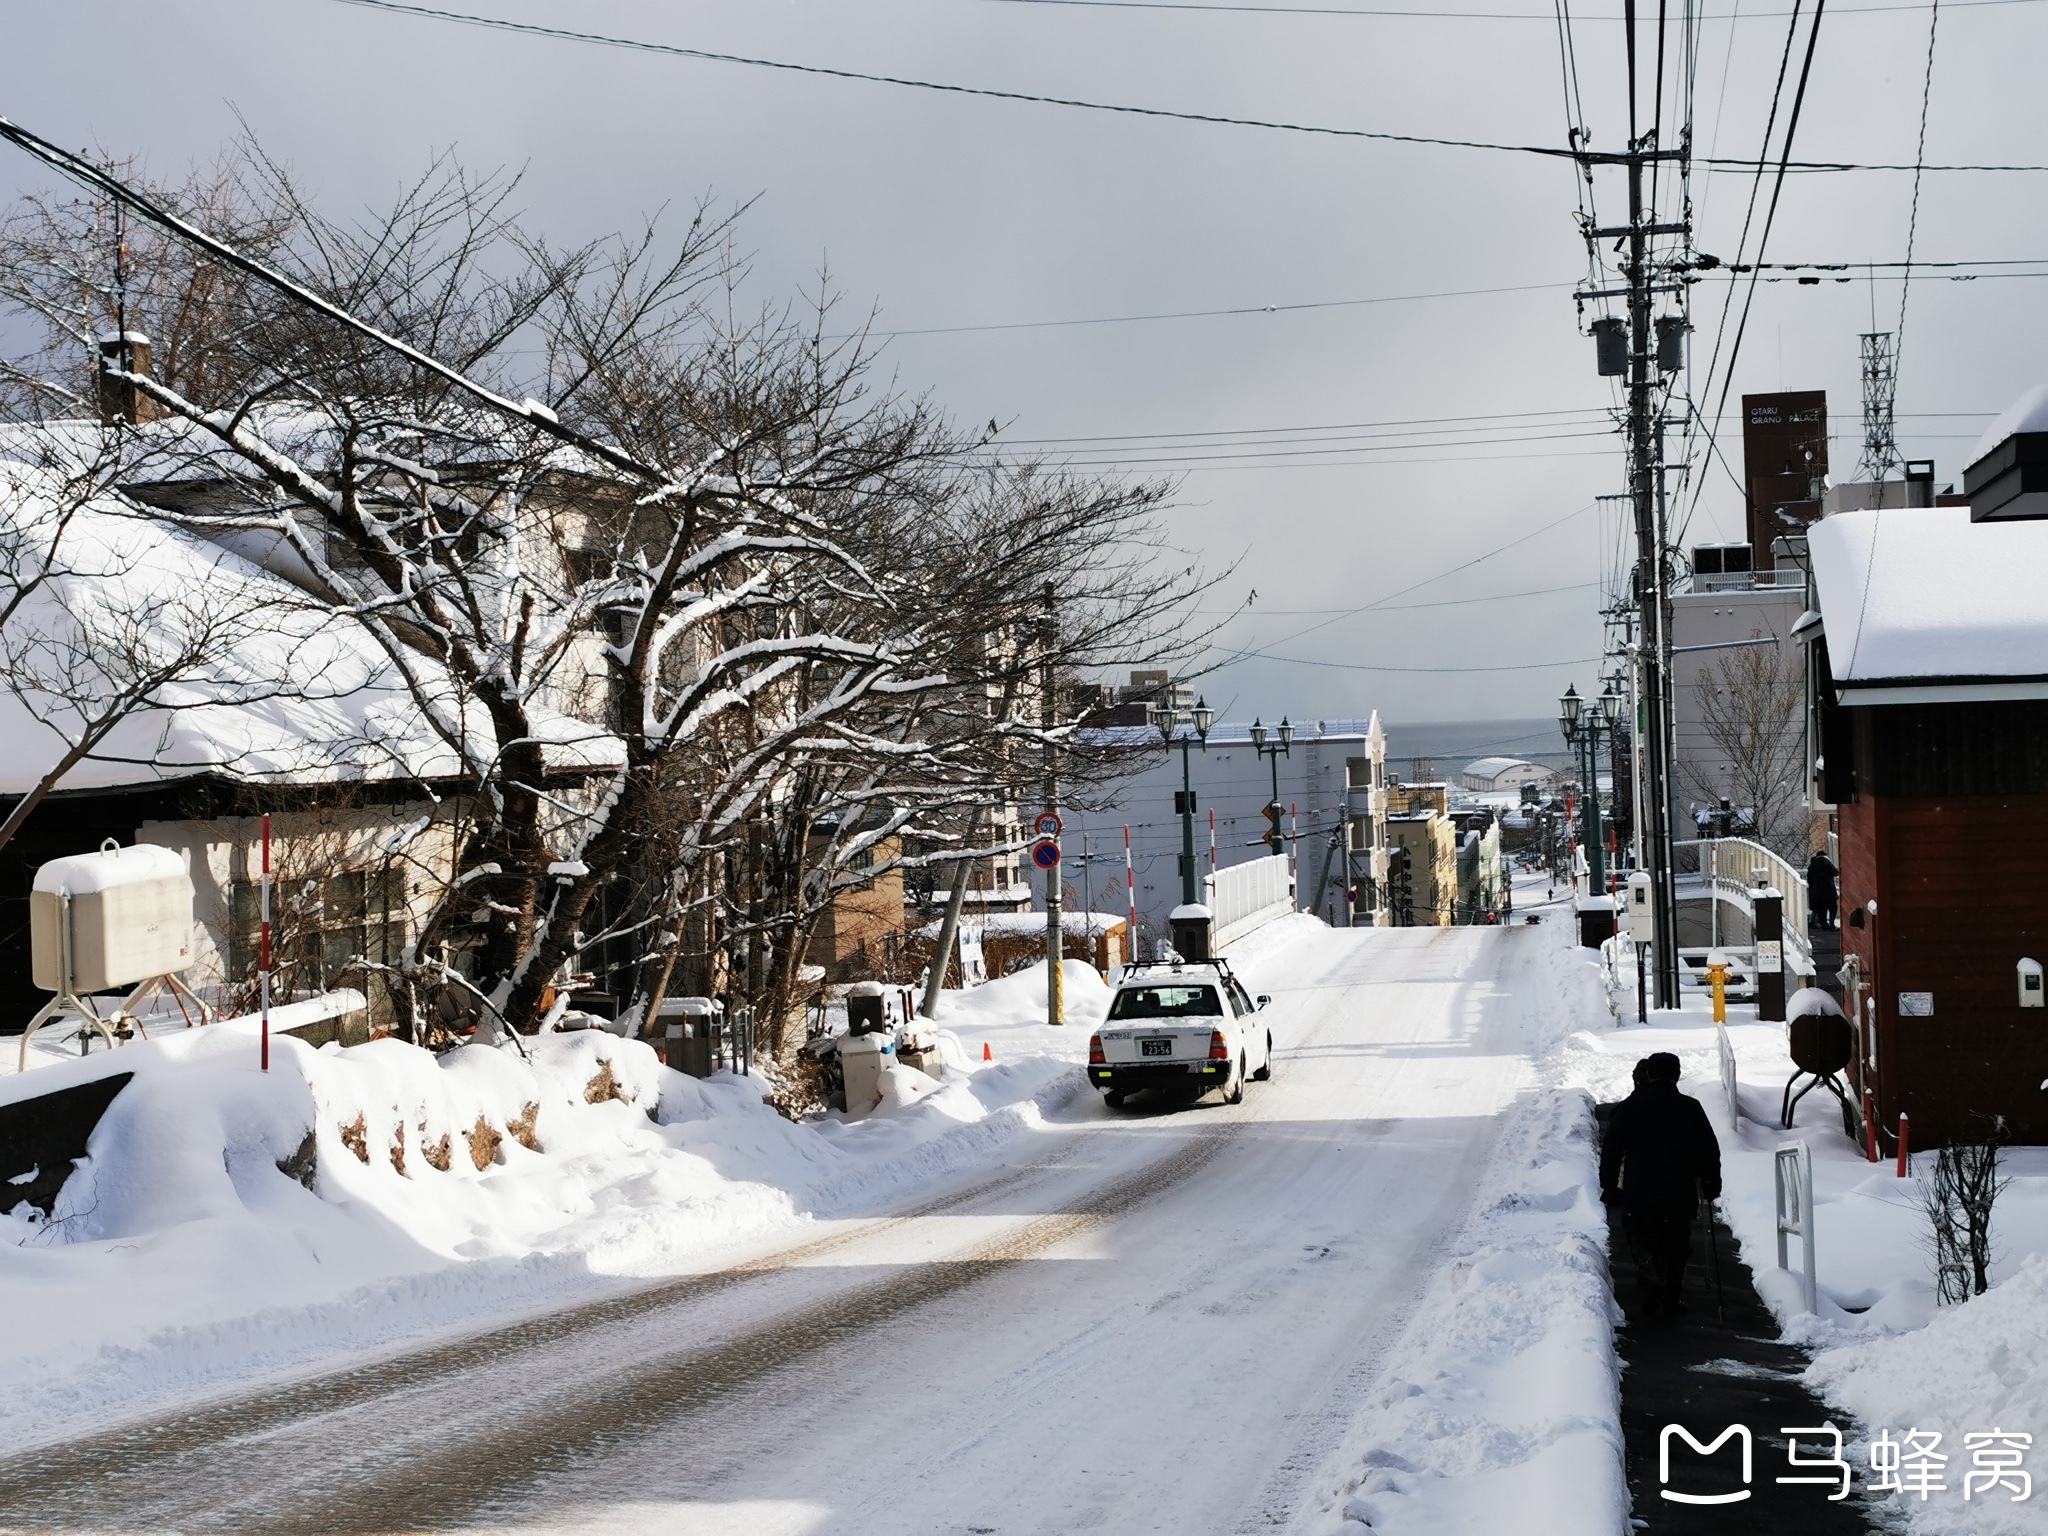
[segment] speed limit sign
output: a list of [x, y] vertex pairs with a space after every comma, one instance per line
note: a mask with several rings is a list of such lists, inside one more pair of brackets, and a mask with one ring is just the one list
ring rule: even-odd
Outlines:
[[1034, 831], [1042, 839], [1054, 839], [1059, 837], [1063, 830], [1063, 819], [1055, 812], [1049, 810], [1038, 813], [1033, 822]]

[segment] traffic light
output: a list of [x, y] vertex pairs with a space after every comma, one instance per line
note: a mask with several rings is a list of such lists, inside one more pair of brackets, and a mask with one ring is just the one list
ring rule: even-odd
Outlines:
[[1282, 806], [1276, 801], [1269, 804], [1264, 810], [1270, 826], [1264, 838], [1273, 854], [1278, 855], [1284, 852], [1285, 847], [1282, 829]]

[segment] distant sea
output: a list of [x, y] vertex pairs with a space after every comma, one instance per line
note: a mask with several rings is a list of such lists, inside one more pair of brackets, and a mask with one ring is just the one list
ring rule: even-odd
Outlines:
[[1486, 756], [1520, 758], [1546, 766], [1567, 766], [1571, 760], [1555, 719], [1504, 719], [1475, 721], [1385, 722], [1389, 759], [1403, 776], [1412, 780], [1455, 776], [1469, 761]]

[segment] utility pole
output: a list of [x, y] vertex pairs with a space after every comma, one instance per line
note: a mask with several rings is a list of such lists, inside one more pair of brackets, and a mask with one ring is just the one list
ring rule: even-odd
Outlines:
[[1583, 229], [1591, 249], [1618, 238], [1625, 242], [1624, 288], [1579, 292], [1578, 300], [1625, 298], [1627, 316], [1594, 321], [1602, 375], [1625, 377], [1629, 493], [1637, 546], [1634, 599], [1640, 615], [1636, 662], [1642, 790], [1636, 809], [1650, 882], [1656, 1007], [1675, 1008], [1679, 1002], [1671, 779], [1673, 753], [1669, 610], [1671, 567], [1667, 556], [1663, 475], [1663, 409], [1656, 395], [1662, 376], [1682, 369], [1685, 320], [1671, 315], [1653, 323], [1652, 308], [1656, 294], [1683, 294], [1682, 270], [1689, 262], [1668, 263], [1661, 283], [1650, 245], [1657, 236], [1690, 237], [1690, 208], [1676, 221], [1660, 224], [1645, 197], [1645, 170], [1670, 162], [1683, 185], [1690, 154], [1689, 128], [1677, 149], [1662, 149], [1657, 125], [1639, 135], [1636, 110], [1637, 0], [1624, 0], [1629, 136], [1626, 153], [1595, 153], [1581, 146], [1574, 157], [1588, 177], [1595, 166], [1621, 166], [1627, 175], [1628, 223], [1604, 229], [1588, 218]]
[[[1057, 751], [1052, 736], [1057, 720], [1056, 679], [1057, 619], [1054, 583], [1047, 581], [1044, 587], [1043, 650], [1041, 670], [1041, 724], [1044, 737], [1043, 811], [1058, 816], [1059, 794]], [[1064, 1025], [1062, 877], [1057, 860], [1044, 870], [1048, 974], [1047, 987], [1047, 1023], [1052, 1026]]]

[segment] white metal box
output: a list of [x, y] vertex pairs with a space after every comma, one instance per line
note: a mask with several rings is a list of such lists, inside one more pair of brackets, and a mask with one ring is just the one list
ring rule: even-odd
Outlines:
[[[36, 871], [31, 894], [32, 980], [37, 987], [52, 992], [94, 993], [185, 970], [192, 961], [194, 890], [184, 855], [171, 848], [142, 844], [48, 861]], [[66, 979], [64, 923], [68, 896], [72, 974]]]

